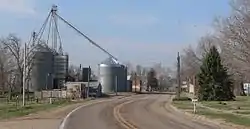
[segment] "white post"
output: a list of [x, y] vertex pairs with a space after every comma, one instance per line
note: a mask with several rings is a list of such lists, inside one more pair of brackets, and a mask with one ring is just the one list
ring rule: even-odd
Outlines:
[[192, 99], [193, 105], [193, 112], [196, 113], [196, 102], [199, 100], [197, 99]]
[[52, 104], [52, 98], [50, 96], [49, 101], [49, 103]]
[[23, 91], [23, 106], [25, 106], [25, 92], [26, 78], [26, 42], [24, 45], [24, 51], [23, 64], [23, 87], [22, 85]]
[[249, 96], [250, 92], [250, 86], [248, 82], [247, 87], [247, 96]]

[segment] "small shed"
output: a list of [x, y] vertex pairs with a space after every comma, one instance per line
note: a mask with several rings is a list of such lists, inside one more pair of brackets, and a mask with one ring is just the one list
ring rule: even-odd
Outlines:
[[[77, 96], [82, 97], [80, 98], [85, 98], [87, 94], [87, 90], [89, 92], [89, 96], [93, 96], [97, 97], [101, 96], [101, 88], [102, 88], [100, 84], [100, 82], [96, 81], [90, 81], [92, 82], [87, 83], [89, 82], [68, 82], [66, 83], [67, 91], [69, 90], [70, 91], [76, 92]], [[89, 84], [89, 88], [88, 86]]]

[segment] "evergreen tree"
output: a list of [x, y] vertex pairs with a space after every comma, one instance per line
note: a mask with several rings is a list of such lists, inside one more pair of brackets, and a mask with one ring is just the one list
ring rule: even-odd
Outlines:
[[213, 100], [218, 101], [222, 101], [233, 100], [235, 96], [233, 94], [233, 83], [231, 79], [230, 80], [230, 76], [227, 72], [227, 68], [222, 65], [220, 56], [215, 46], [211, 47], [209, 52], [204, 56], [202, 65], [200, 68], [200, 73], [197, 75], [198, 79], [199, 86], [198, 93], [198, 98], [201, 100], [206, 100], [210, 101]]

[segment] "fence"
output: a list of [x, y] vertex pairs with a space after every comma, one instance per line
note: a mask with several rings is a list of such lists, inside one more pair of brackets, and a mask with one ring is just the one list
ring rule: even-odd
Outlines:
[[39, 99], [48, 98], [70, 98], [74, 99], [81, 98], [81, 92], [72, 90], [47, 90], [45, 91], [37, 91], [34, 93], [35, 97]]

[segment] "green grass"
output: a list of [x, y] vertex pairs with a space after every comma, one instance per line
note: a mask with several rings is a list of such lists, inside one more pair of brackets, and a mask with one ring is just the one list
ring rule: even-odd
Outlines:
[[250, 97], [246, 96], [238, 96], [235, 101], [220, 101], [222, 102], [214, 101], [206, 101], [200, 102], [205, 106], [206, 106], [219, 109], [224, 110], [233, 110], [231, 111], [246, 110], [246, 111], [249, 110], [250, 112]]
[[[225, 110], [231, 110], [235, 113], [240, 114], [249, 114], [250, 116], [250, 97], [245, 96], [241, 97], [243, 96], [236, 98], [236, 101], [227, 101], [223, 102], [213, 101], [202, 101], [201, 103], [206, 106], [208, 106], [214, 108]], [[230, 122], [236, 124], [245, 126], [250, 127], [250, 117], [247, 117], [233, 114], [229, 113], [224, 113], [220, 112], [212, 111], [206, 108], [202, 108], [197, 106], [197, 113], [195, 114], [207, 116], [208, 118], [217, 119], [221, 119], [227, 121], [225, 122]], [[190, 101], [173, 101], [173, 105], [180, 109], [182, 109], [192, 113], [193, 107], [193, 103]]]
[[236, 124], [250, 127], [250, 118], [246, 117], [242, 117], [237, 115], [227, 113], [213, 112], [215, 111], [205, 110], [201, 110], [197, 112], [197, 114], [202, 115], [204, 115], [208, 117], [209, 118], [218, 119], [222, 119], [226, 121], [227, 122], [228, 122]]
[[191, 101], [173, 101], [173, 103], [172, 104], [178, 108], [183, 109], [193, 109], [193, 103], [192, 105]]
[[57, 107], [76, 103], [78, 102], [73, 102], [66, 100], [57, 100], [52, 103], [54, 104], [44, 103], [30, 103], [23, 107], [21, 105], [17, 105], [17, 104], [13, 102], [7, 103], [1, 103], [0, 106], [0, 119], [6, 119], [14, 117], [22, 116], [26, 115], [40, 111], [42, 111]]

